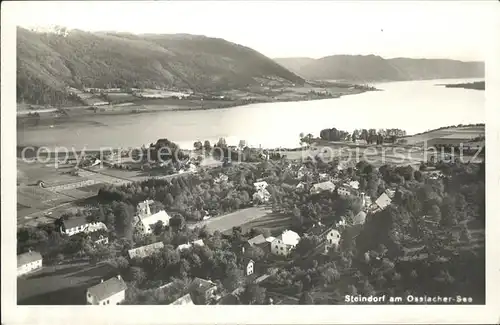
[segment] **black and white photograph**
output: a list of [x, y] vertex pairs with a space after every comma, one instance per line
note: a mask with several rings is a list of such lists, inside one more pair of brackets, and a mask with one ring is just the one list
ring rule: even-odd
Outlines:
[[[115, 306], [114, 315], [132, 305], [222, 305], [256, 305], [268, 308], [290, 305], [462, 306], [482, 306], [485, 315], [500, 316], [487, 302], [487, 291], [500, 287], [485, 266], [498, 256], [498, 247], [486, 252], [486, 226], [498, 229], [493, 192], [498, 184], [498, 163], [486, 163], [486, 133], [491, 154], [498, 145], [498, 124], [487, 111], [488, 53], [494, 47], [488, 31], [499, 3], [480, 1], [86, 1], [15, 1], [2, 7], [9, 13], [13, 65], [9, 65], [9, 105], [2, 104], [2, 230], [12, 233], [13, 243], [2, 240], [2, 253], [16, 245], [17, 273], [9, 261], [2, 266], [2, 278], [7, 264], [17, 306]], [[424, 310], [413, 317], [431, 317]], [[290, 310], [305, 315], [308, 309]], [[2, 72], [2, 98], [6, 81]], [[6, 136], [4, 126], [12, 129], [16, 128]]]

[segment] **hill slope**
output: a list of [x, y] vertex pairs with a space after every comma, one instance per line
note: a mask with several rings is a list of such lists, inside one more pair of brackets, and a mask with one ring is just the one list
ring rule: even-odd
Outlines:
[[484, 77], [484, 62], [465, 62], [453, 60], [437, 59], [415, 59], [403, 58], [385, 59], [379, 56], [371, 55], [364, 56], [360, 55], [355, 56], [351, 55], [335, 55], [318, 59], [298, 58], [274, 59], [280, 64], [290, 70], [307, 79], [337, 80], [352, 81], [394, 81], [449, 78], [461, 78]]
[[115, 33], [92, 33], [75, 30], [63, 35], [52, 33], [37, 33], [18, 27], [17, 34], [17, 99], [28, 103], [41, 104], [65, 103], [72, 100], [65, 90], [70, 86], [80, 89], [84, 87], [101, 88], [127, 87], [148, 88], [159, 87], [204, 91], [242, 87], [253, 84], [261, 84], [271, 80], [286, 83], [303, 83], [303, 79], [270, 59], [252, 49], [220, 39], [191, 35], [138, 35]]

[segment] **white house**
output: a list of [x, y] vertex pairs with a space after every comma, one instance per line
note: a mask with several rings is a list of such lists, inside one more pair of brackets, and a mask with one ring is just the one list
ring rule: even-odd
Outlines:
[[325, 181], [325, 182], [318, 183], [313, 185], [311, 189], [311, 194], [319, 194], [319, 193], [327, 191], [332, 192], [335, 190], [335, 185], [333, 182], [329, 181]]
[[339, 196], [348, 196], [352, 194], [351, 189], [347, 184], [345, 184], [341, 186], [337, 189], [337, 192]]
[[325, 255], [331, 247], [338, 247], [340, 240], [340, 232], [337, 230], [332, 228], [326, 227], [320, 224], [314, 226], [308, 231], [308, 235], [313, 235], [317, 236], [321, 241], [323, 245]]
[[294, 232], [289, 230], [285, 230], [282, 234], [274, 239], [271, 243], [271, 253], [278, 255], [286, 256], [290, 254], [291, 250], [297, 245], [300, 240], [300, 236]]
[[227, 175], [221, 173], [221, 174], [218, 175], [218, 177], [214, 178], [214, 183], [217, 184], [224, 183], [228, 181], [229, 179]]
[[130, 259], [139, 258], [144, 258], [153, 254], [159, 251], [164, 248], [164, 245], [162, 241], [158, 242], [128, 250], [128, 254], [130, 258]]
[[192, 243], [188, 243], [179, 245], [176, 249], [179, 251], [181, 251], [189, 249], [194, 246], [198, 246], [200, 247], [204, 246], [204, 243], [202, 239], [198, 239], [200, 240], [193, 241]]
[[330, 180], [330, 178], [329, 174], [325, 173], [320, 173], [319, 176], [319, 180], [322, 181], [326, 181]]
[[106, 281], [101, 280], [101, 283], [87, 289], [86, 296], [87, 304], [92, 305], [118, 305], [125, 300], [125, 290], [127, 289], [127, 285], [123, 280], [120, 275], [119, 275]]
[[60, 229], [60, 232], [69, 236], [72, 236], [79, 233], [84, 233], [82, 232], [88, 233], [101, 230], [107, 231], [107, 228], [105, 224], [101, 222], [89, 222], [84, 218], [73, 218], [62, 221], [62, 225]]
[[259, 181], [255, 183], [254, 184], [254, 185], [256, 192], [254, 193], [252, 198], [254, 202], [268, 202], [271, 196], [267, 189], [268, 183], [265, 181]]
[[255, 264], [253, 260], [248, 258], [244, 258], [243, 261], [244, 271], [246, 276], [252, 275], [254, 272], [254, 264]]
[[107, 231], [102, 230], [100, 231], [91, 232], [88, 237], [89, 237], [92, 242], [97, 245], [105, 245], [109, 243], [109, 239]]
[[254, 185], [256, 191], [260, 191], [266, 189], [268, 185], [269, 184], [265, 181], [258, 181], [260, 182], [256, 182], [252, 185]]
[[42, 268], [42, 263], [43, 259], [40, 253], [32, 251], [18, 255], [17, 256], [17, 276], [24, 275]]
[[350, 187], [354, 189], [359, 189], [359, 181], [350, 181], [349, 184]]
[[336, 247], [336, 249], [339, 245], [341, 237], [339, 231], [335, 229], [331, 229], [326, 233], [325, 244], [325, 252], [326, 254], [331, 247]]
[[382, 193], [379, 197], [375, 202], [376, 208], [378, 210], [383, 210], [388, 206], [390, 205], [392, 201], [390, 197], [385, 193]]

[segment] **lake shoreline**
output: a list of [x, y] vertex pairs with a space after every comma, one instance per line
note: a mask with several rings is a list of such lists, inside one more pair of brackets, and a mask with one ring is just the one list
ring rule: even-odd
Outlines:
[[[37, 113], [41, 115], [51, 114], [63, 111], [67, 114], [90, 115], [119, 115], [138, 114], [154, 112], [187, 111], [200, 111], [231, 108], [255, 104], [270, 103], [293, 102], [301, 102], [332, 99], [336, 99], [344, 96], [361, 94], [366, 92], [379, 91], [383, 91], [382, 89], [370, 88], [356, 88], [350, 89], [346, 88], [344, 92], [335, 93], [326, 95], [322, 94], [315, 94], [293, 93], [288, 96], [284, 95], [279, 98], [266, 97], [247, 99], [202, 100], [177, 99], [162, 98], [156, 99], [143, 99], [127, 103], [118, 103], [107, 105], [102, 105], [93, 107], [88, 105], [63, 107], [57, 108], [53, 107], [28, 110], [17, 110], [17, 118], [27, 118], [29, 113]], [[93, 108], [97, 109], [94, 112]]]
[[[484, 123], [484, 99], [480, 93], [467, 91], [456, 92], [452, 116], [445, 110], [441, 112], [438, 108], [449, 102], [449, 92], [435, 84], [451, 83], [455, 80], [435, 80], [427, 82], [387, 83], [376, 87], [384, 91], [343, 90], [344, 95], [333, 98], [267, 101], [263, 103], [236, 103], [225, 100], [226, 109], [209, 106], [208, 99], [203, 108], [193, 106], [193, 100], [184, 100], [185, 106], [163, 105], [150, 106], [140, 112], [132, 112], [124, 107], [114, 112], [96, 112], [78, 109], [67, 110], [68, 114], [41, 114], [37, 125], [23, 117], [25, 123], [18, 123], [17, 136], [17, 144], [21, 146], [45, 146], [52, 148], [62, 146], [87, 149], [105, 147], [122, 148], [139, 146], [161, 138], [167, 138], [183, 148], [191, 149], [194, 142], [207, 140], [213, 143], [224, 137], [229, 145], [237, 145], [239, 140], [245, 140], [249, 146], [265, 148], [293, 148], [298, 145], [299, 133], [318, 135], [321, 130], [334, 127], [350, 132], [357, 128], [398, 128], [406, 130], [408, 134], [415, 134], [442, 127], [442, 120], [446, 117], [450, 125]], [[397, 114], [403, 111], [407, 113], [420, 110], [420, 114], [434, 114], [439, 113], [437, 118], [427, 119], [416, 127], [412, 114]], [[430, 93], [430, 97], [419, 96], [417, 101], [412, 100], [417, 93]], [[169, 102], [166, 100], [148, 100], [145, 104]], [[365, 96], [346, 96], [349, 92], [365, 93]], [[456, 79], [457, 83], [471, 81], [470, 79]], [[211, 104], [220, 106], [220, 100]], [[246, 106], [241, 109], [230, 109], [239, 106]], [[387, 113], [381, 114], [379, 108]], [[342, 100], [333, 100], [345, 96]], [[164, 112], [177, 112], [168, 114]], [[287, 104], [276, 104], [282, 102]]]

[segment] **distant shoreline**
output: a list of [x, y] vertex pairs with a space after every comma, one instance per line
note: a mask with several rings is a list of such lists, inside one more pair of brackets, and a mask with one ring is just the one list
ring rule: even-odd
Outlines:
[[435, 86], [443, 86], [446, 88], [460, 88], [464, 89], [481, 90], [485, 91], [485, 81], [477, 81], [473, 82], [464, 83], [448, 84], [438, 84]]

